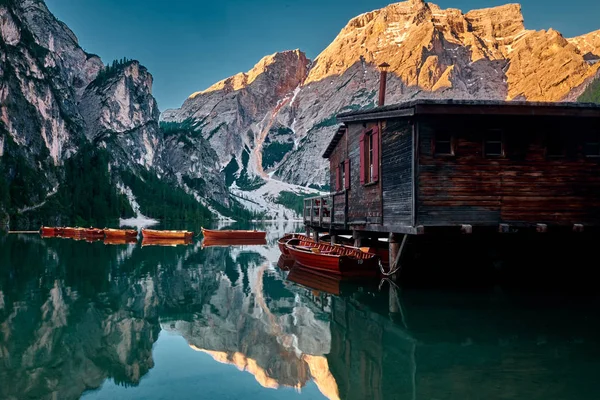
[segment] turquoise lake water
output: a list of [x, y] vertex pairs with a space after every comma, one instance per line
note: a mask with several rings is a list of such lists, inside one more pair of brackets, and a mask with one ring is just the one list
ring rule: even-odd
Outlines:
[[141, 247], [141, 243], [118, 245], [61, 239], [43, 239], [36, 235], [13, 235], [0, 237], [0, 399], [17, 399], [424, 399], [431, 400], [460, 399], [600, 399], [600, 318], [598, 298], [584, 293], [561, 293], [504, 289], [498, 286], [476, 289], [409, 287], [399, 288], [388, 281], [354, 283], [321, 278], [301, 270], [281, 271], [276, 239], [284, 232], [299, 228], [291, 225], [268, 226], [268, 245], [203, 248], [201, 240], [184, 247]]

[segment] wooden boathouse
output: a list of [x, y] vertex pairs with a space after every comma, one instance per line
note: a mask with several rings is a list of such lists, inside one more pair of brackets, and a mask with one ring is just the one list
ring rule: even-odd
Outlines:
[[393, 247], [398, 235], [417, 235], [441, 232], [471, 234], [491, 230], [502, 233], [528, 229], [543, 233], [555, 230], [579, 232], [600, 226], [600, 105], [576, 103], [545, 103], [489, 101], [416, 100], [409, 102], [340, 114], [337, 118], [341, 125], [322, 156], [330, 161], [330, 182], [332, 194], [305, 200], [304, 219], [307, 230], [337, 234], [353, 234], [358, 245], [361, 237], [379, 237], [390, 234], [390, 253], [398, 253]]

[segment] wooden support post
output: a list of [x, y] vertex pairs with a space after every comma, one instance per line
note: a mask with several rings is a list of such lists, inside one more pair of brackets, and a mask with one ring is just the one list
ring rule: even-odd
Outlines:
[[363, 236], [361, 232], [355, 230], [353, 231], [354, 247], [361, 247], [362, 245], [362, 240]]
[[306, 236], [310, 237], [311, 235], [311, 230], [309, 226], [307, 224], [306, 229]]
[[510, 225], [508, 224], [500, 224], [499, 227], [499, 233], [509, 233], [510, 231]]
[[324, 205], [323, 207], [324, 199], [326, 198], [322, 197], [320, 198], [319, 209], [319, 226], [322, 227], [323, 225], [323, 213]]
[[582, 224], [574, 224], [573, 228], [573, 232], [580, 233], [582, 233], [584, 230], [584, 225]]
[[314, 199], [311, 199], [310, 202], [311, 203], [310, 208], [310, 219], [311, 225], [313, 224], [314, 210]]
[[536, 232], [541, 233], [547, 233], [547, 225], [545, 224], [538, 223], [536, 226]]
[[319, 234], [318, 230], [314, 229], [313, 232], [313, 239], [315, 242], [319, 242]]
[[337, 234], [336, 236], [335, 232], [331, 231], [330, 233], [331, 241], [331, 245], [336, 245], [337, 243]]
[[389, 236], [389, 267], [392, 268], [394, 267], [394, 263], [397, 257], [400, 250], [401, 244], [401, 240], [400, 235], [394, 233], [390, 233]]
[[331, 196], [330, 199], [331, 203], [330, 210], [330, 226], [331, 228], [334, 224], [335, 218], [335, 196]]
[[345, 190], [344, 193], [344, 229], [347, 230], [348, 228], [348, 190]]
[[461, 233], [464, 234], [472, 234], [472, 225], [462, 225], [461, 228]]

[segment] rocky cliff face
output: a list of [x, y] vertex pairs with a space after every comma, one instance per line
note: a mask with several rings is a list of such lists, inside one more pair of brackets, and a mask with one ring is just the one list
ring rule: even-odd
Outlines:
[[229, 107], [227, 115], [215, 115], [203, 104], [215, 104], [235, 96], [244, 97], [245, 92], [252, 89], [261, 68], [253, 68], [254, 73], [230, 78], [205, 91], [192, 95], [181, 109], [167, 112], [162, 117], [167, 120], [193, 118], [208, 126], [215, 126], [215, 117], [224, 126], [245, 116], [244, 129], [232, 129], [227, 137], [211, 136], [211, 145], [221, 148], [235, 137], [255, 153], [255, 162], [265, 158], [264, 140], [245, 140], [245, 128], [274, 120], [278, 130], [288, 132], [295, 144], [286, 148], [286, 155], [271, 170], [276, 178], [302, 185], [325, 185], [327, 181], [327, 164], [319, 157], [336, 128], [335, 114], [341, 111], [375, 106], [379, 75], [376, 65], [385, 62], [391, 65], [387, 94], [387, 104], [420, 97], [549, 101], [569, 100], [575, 91], [581, 91], [596, 74], [600, 65], [596, 59], [600, 51], [600, 36], [598, 32], [567, 40], [558, 31], [526, 31], [520, 5], [514, 4], [464, 13], [456, 9], [442, 9], [436, 5], [419, 0], [411, 0], [363, 14], [351, 20], [335, 39], [311, 64], [305, 79], [288, 84], [272, 80], [261, 89], [275, 96], [267, 103], [255, 104], [252, 100]]
[[85, 53], [79, 45], [75, 34], [64, 24], [56, 19], [41, 0], [5, 1], [0, 3], [0, 220], [6, 220], [7, 212], [20, 221], [33, 211], [42, 208], [52, 199], [55, 203], [51, 208], [69, 207], [56, 199], [69, 199], [69, 194], [60, 191], [68, 183], [77, 186], [78, 182], [68, 182], [67, 161], [79, 154], [78, 164], [89, 152], [106, 151], [109, 163], [92, 167], [110, 171], [112, 191], [130, 192], [121, 182], [121, 172], [136, 173], [144, 171], [183, 189], [197, 199], [209, 197], [226, 206], [230, 203], [224, 180], [220, 176], [216, 153], [205, 141], [186, 138], [185, 143], [173, 135], [164, 135], [159, 126], [159, 110], [152, 93], [153, 77], [138, 61], [121, 61], [106, 68], [98, 56]]

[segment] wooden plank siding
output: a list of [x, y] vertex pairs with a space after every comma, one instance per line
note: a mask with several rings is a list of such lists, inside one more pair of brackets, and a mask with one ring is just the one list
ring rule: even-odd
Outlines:
[[[337, 176], [336, 168], [343, 160], [350, 160], [350, 187], [348, 190], [348, 212], [347, 219], [350, 224], [381, 224], [382, 220], [381, 185], [381, 179], [373, 184], [361, 185], [360, 180], [360, 152], [359, 145], [360, 137], [366, 128], [361, 124], [350, 124], [344, 138], [343, 138], [329, 157], [330, 161], [330, 177], [331, 187], [335, 189]], [[370, 129], [377, 124], [368, 124], [366, 129]], [[338, 206], [338, 199], [336, 199], [336, 209]]]
[[[589, 158], [580, 153], [585, 133], [599, 129], [590, 120], [571, 118], [512, 116], [464, 116], [422, 116], [418, 123], [419, 140], [418, 157], [417, 224], [428, 226], [448, 226], [466, 224], [477, 226], [491, 226], [503, 223], [514, 225], [529, 225], [537, 223], [552, 225], [569, 226], [580, 223], [585, 225], [600, 226], [600, 177], [599, 158]], [[505, 155], [501, 157], [485, 157], [483, 144], [486, 131], [500, 128], [504, 134]], [[439, 130], [449, 131], [454, 135], [455, 151], [454, 156], [438, 156], [434, 154], [432, 146], [435, 134]], [[565, 156], [555, 158], [547, 156], [547, 146], [549, 135], [560, 135], [565, 138]]]
[[413, 123], [408, 119], [394, 119], [386, 122], [382, 137], [382, 155], [381, 159], [383, 198], [383, 225], [392, 226], [400, 225], [411, 226], [413, 222], [413, 141], [412, 137], [413, 131]]

